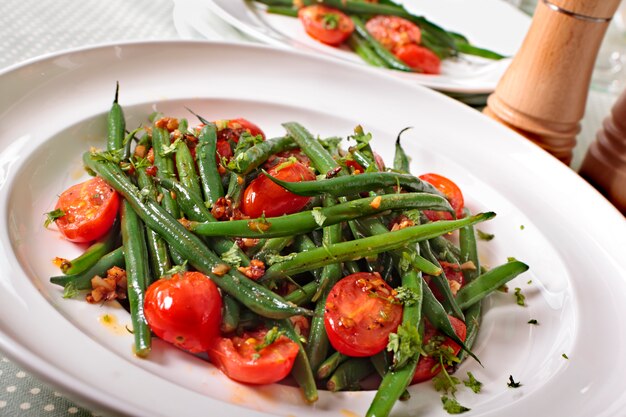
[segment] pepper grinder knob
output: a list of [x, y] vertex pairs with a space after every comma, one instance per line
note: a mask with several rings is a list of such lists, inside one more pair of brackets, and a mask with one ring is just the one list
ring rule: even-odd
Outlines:
[[577, 134], [580, 130], [580, 121], [583, 117], [593, 68], [599, 48], [609, 23], [621, 0], [538, 0], [532, 23], [522, 45], [488, 101], [484, 113], [522, 134], [565, 163], [570, 164]]
[[608, 198], [620, 211], [626, 215], [626, 91], [624, 91], [614, 105], [610, 114], [603, 122], [603, 126], [598, 132], [595, 140], [588, 149], [580, 169], [578, 173]]

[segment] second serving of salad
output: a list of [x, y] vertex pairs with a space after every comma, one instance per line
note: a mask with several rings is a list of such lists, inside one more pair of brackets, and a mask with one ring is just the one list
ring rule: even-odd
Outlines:
[[130, 312], [135, 355], [149, 358], [152, 337], [159, 337], [176, 347], [207, 358], [231, 379], [248, 384], [270, 384], [290, 379], [301, 388], [305, 402], [316, 402], [319, 388], [334, 391], [376, 388], [367, 416], [387, 416], [397, 401], [409, 398], [408, 386], [433, 378], [445, 409], [452, 414], [469, 410], [454, 399], [457, 387], [463, 384], [478, 392], [481, 384], [468, 372], [465, 381], [453, 374], [459, 363], [468, 357], [479, 360], [471, 350], [481, 322], [481, 300], [529, 268], [515, 258], [490, 270], [480, 265], [474, 226], [495, 216], [490, 212], [472, 214], [464, 205], [463, 193], [453, 181], [437, 173], [412, 174], [398, 134], [393, 163], [388, 167], [374, 149], [371, 135], [358, 125], [345, 141], [338, 137], [318, 138], [297, 122], [284, 122], [285, 135], [268, 139], [258, 126], [244, 118], [210, 121], [196, 114], [200, 124], [192, 127], [186, 120], [153, 113], [150, 124], [128, 132], [117, 94], [108, 116], [106, 150], [89, 149], [83, 155], [84, 166], [95, 177], [63, 191], [48, 218], [69, 241], [91, 243], [79, 258], [54, 260], [64, 273], [50, 281], [64, 287], [64, 297], [83, 297], [90, 303], [119, 302]]

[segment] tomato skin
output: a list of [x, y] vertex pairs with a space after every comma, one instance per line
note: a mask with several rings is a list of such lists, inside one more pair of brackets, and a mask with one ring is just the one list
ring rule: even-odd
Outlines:
[[218, 120], [214, 122], [217, 128], [217, 135], [218, 145], [220, 141], [232, 141], [237, 143], [241, 135], [246, 132], [254, 136], [261, 135], [264, 141], [266, 137], [263, 131], [254, 123], [244, 118], [234, 118], [236, 119]]
[[[419, 360], [411, 384], [413, 384], [428, 380], [437, 375], [441, 370], [440, 366], [434, 367], [439, 364], [436, 359], [428, 356], [422, 356]], [[452, 316], [448, 316], [457, 336], [464, 342], [466, 338], [466, 326], [464, 322]], [[427, 344], [428, 342], [433, 336], [442, 334], [428, 323], [427, 323], [424, 336], [423, 344]], [[454, 355], [458, 355], [461, 347], [449, 338], [446, 337], [440, 346], [448, 346], [453, 349]]]
[[210, 278], [199, 272], [186, 272], [182, 274], [177, 274], [169, 278], [162, 278], [150, 285], [145, 293], [144, 311], [146, 319], [152, 331], [160, 338], [190, 352], [195, 353], [208, 351], [218, 337], [221, 320], [222, 300], [217, 287]]
[[398, 49], [403, 46], [409, 44], [413, 44], [418, 45], [421, 41], [421, 31], [417, 25], [406, 19], [397, 16], [377, 15], [370, 19], [366, 23], [366, 28], [371, 35], [388, 50], [395, 54]]
[[112, 226], [117, 216], [119, 205], [119, 196], [101, 177], [96, 177], [70, 187], [60, 195], [55, 208], [63, 210], [66, 215], [55, 220], [56, 225], [65, 238], [73, 242], [89, 242], [97, 239], [105, 234]]
[[[273, 217], [298, 212], [309, 202], [311, 198], [296, 195], [289, 192], [273, 182], [262, 173], [250, 183], [244, 191], [241, 207], [242, 212], [248, 216], [254, 218], [261, 217], [264, 212], [266, 217]], [[287, 162], [271, 168], [268, 172], [271, 176], [287, 182], [297, 182], [307, 180], [314, 180], [315, 176], [311, 170], [306, 166], [299, 162]]]
[[414, 70], [427, 74], [440, 74], [441, 61], [435, 53], [425, 47], [414, 44], [408, 44], [398, 47], [394, 55]]
[[[351, 34], [354, 30], [354, 24], [350, 18], [342, 12], [336, 9], [321, 5], [311, 5], [299, 9], [298, 16], [307, 34], [317, 40], [325, 44], [333, 46], [337, 46], [344, 42]], [[328, 27], [328, 16], [334, 16], [335, 27]]]
[[[429, 183], [445, 195], [456, 214], [457, 218], [463, 218], [464, 199], [463, 195], [459, 187], [451, 180], [441, 175], [433, 173], [429, 173], [418, 176], [420, 179]], [[452, 218], [451, 213], [426, 210], [423, 212], [431, 221], [442, 220], [451, 220]]]
[[280, 336], [274, 343], [257, 351], [256, 347], [263, 342], [267, 330], [260, 330], [255, 332], [245, 333], [241, 336], [225, 337], [220, 337], [209, 351], [210, 360], [230, 378], [237, 381], [250, 384], [269, 384], [277, 382], [285, 378], [290, 373], [299, 350], [298, 345], [284, 335]]
[[378, 273], [361, 272], [346, 276], [335, 284], [327, 296], [324, 318], [324, 323], [331, 345], [342, 354], [359, 357], [371, 356], [383, 350], [387, 346], [389, 334], [396, 331], [402, 319], [402, 306], [389, 300], [393, 290], [381, 277]]

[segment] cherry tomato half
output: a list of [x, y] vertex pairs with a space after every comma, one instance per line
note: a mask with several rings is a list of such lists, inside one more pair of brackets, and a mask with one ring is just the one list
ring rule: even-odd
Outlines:
[[218, 336], [221, 319], [222, 302], [220, 294], [216, 285], [210, 278], [199, 272], [186, 272], [182, 274], [177, 274], [169, 278], [162, 278], [150, 285], [146, 291], [144, 309], [146, 319], [152, 331], [160, 338], [180, 348], [194, 353], [205, 352], [214, 344]]
[[394, 54], [399, 59], [415, 70], [427, 74], [440, 74], [441, 61], [437, 55], [429, 49], [415, 44], [406, 44], [397, 48]]
[[[445, 195], [453, 209], [455, 210], [457, 218], [463, 218], [464, 199], [463, 195], [459, 187], [451, 180], [438, 174], [428, 173], [419, 176], [420, 179], [429, 183]], [[426, 210], [424, 212], [431, 221], [442, 220], [449, 220], [453, 218], [449, 213], [445, 212], [430, 211]]]
[[[266, 217], [273, 217], [298, 212], [310, 201], [310, 197], [299, 196], [291, 193], [273, 182], [262, 173], [250, 183], [246, 188], [243, 195], [241, 209], [244, 214], [253, 218], [261, 217], [264, 212]], [[306, 166], [299, 162], [291, 161], [287, 161], [272, 168], [267, 172], [272, 176], [284, 181], [291, 182], [297, 182], [305, 180], [314, 180], [315, 176], [311, 170]]]
[[[464, 284], [464, 279], [462, 271], [459, 265], [454, 263], [450, 263], [445, 261], [440, 261], [440, 264], [442, 267], [449, 285], [454, 296], [456, 293]], [[430, 279], [429, 283], [429, 287], [432, 291], [435, 296], [439, 301], [444, 300], [439, 290], [434, 283]]]
[[307, 34], [320, 42], [333, 46], [341, 45], [351, 34], [354, 30], [354, 24], [350, 18], [342, 12], [333, 8], [321, 5], [311, 5], [299, 9], [298, 16]]
[[398, 49], [403, 46], [409, 44], [413, 44], [418, 45], [421, 40], [421, 31], [418, 26], [410, 21], [400, 17], [383, 15], [379, 15], [369, 19], [366, 23], [366, 28], [371, 35], [388, 50], [395, 54]]
[[298, 345], [284, 335], [279, 336], [277, 340], [267, 346], [263, 347], [265, 336], [268, 330], [261, 330], [228, 338], [220, 337], [209, 351], [209, 356], [212, 362], [230, 378], [240, 382], [252, 384], [270, 384], [282, 380], [290, 373], [299, 350]]
[[55, 208], [63, 211], [65, 215], [55, 220], [56, 225], [64, 236], [69, 240], [75, 242], [90, 242], [104, 235], [112, 226], [116, 218], [119, 206], [119, 196], [101, 177], [96, 177], [73, 186], [66, 190], [60, 195]]
[[335, 284], [328, 295], [324, 314], [324, 320], [325, 328], [332, 346], [341, 353], [350, 356], [371, 356], [381, 351], [387, 346], [389, 334], [396, 331], [401, 321], [403, 309], [400, 304], [393, 302], [392, 289], [382, 278], [378, 273], [359, 272], [346, 276]]
[[254, 136], [261, 135], [265, 140], [265, 134], [257, 125], [244, 118], [234, 118], [236, 119], [218, 120], [214, 122], [217, 128], [217, 137], [218, 143], [221, 141], [232, 141], [237, 143], [241, 135], [246, 132]]
[[[441, 369], [437, 360], [429, 356], [422, 356], [419, 360], [416, 370], [411, 383], [413, 384], [431, 379], [441, 371]], [[460, 340], [465, 341], [466, 337], [466, 326], [464, 322], [452, 316], [448, 316], [456, 334]], [[441, 333], [439, 332], [427, 322], [423, 341], [426, 345], [433, 336], [441, 336]], [[441, 343], [441, 347], [450, 347], [455, 355], [458, 355], [461, 347], [450, 339], [446, 337], [444, 341]]]

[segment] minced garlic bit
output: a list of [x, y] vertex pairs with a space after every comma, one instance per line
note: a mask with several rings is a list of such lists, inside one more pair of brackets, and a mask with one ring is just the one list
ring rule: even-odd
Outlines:
[[475, 263], [474, 265], [473, 261], [467, 261], [460, 265], [460, 269], [463, 270], [475, 270], [477, 269]]
[[178, 119], [174, 118], [166, 117], [160, 119], [155, 122], [155, 126], [159, 128], [163, 128], [169, 130], [167, 131], [172, 132], [177, 129], [178, 129], [179, 125]]
[[125, 299], [127, 292], [127, 281], [126, 272], [124, 269], [117, 267], [113, 267], [107, 271], [107, 276], [103, 278], [97, 275], [91, 279], [92, 291], [86, 296], [86, 300], [90, 303], [96, 303], [118, 299]]
[[370, 206], [371, 207], [374, 209], [378, 209], [380, 206], [382, 199], [382, 197], [381, 196], [377, 196], [371, 201]]
[[254, 259], [250, 261], [250, 265], [245, 267], [242, 266], [238, 267], [238, 271], [245, 275], [247, 277], [253, 280], [257, 280], [263, 276], [265, 272], [265, 264], [259, 260]]
[[211, 272], [216, 275], [221, 277], [222, 276], [226, 274], [230, 270], [230, 266], [226, 264], [218, 264], [214, 266], [213, 267], [211, 271]]

